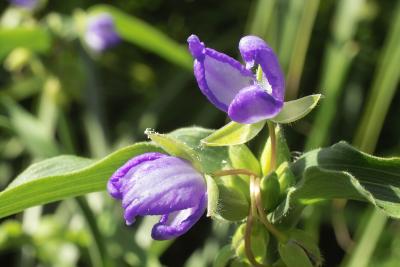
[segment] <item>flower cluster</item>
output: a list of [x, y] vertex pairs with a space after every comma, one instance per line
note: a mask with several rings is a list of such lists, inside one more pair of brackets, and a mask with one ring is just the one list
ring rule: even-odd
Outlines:
[[[206, 209], [207, 195], [207, 189], [203, 174], [198, 171], [187, 161], [180, 158], [158, 153], [145, 153], [130, 160], [113, 174], [108, 183], [108, 191], [113, 197], [122, 201], [126, 223], [130, 226], [135, 220], [136, 216], [161, 215], [161, 220], [152, 228], [152, 237], [157, 240], [174, 238], [184, 233], [197, 222]], [[270, 47], [261, 39], [255, 36], [247, 36], [242, 38], [239, 43], [239, 49], [246, 66], [228, 56], [207, 47], [194, 34], [188, 38], [189, 49], [194, 58], [194, 73], [202, 93], [218, 108], [227, 113], [232, 120], [240, 123], [249, 124], [273, 117], [281, 111], [284, 101], [284, 78], [276, 56]], [[87, 40], [94, 49], [103, 50], [107, 45], [104, 38], [99, 38], [106, 36], [112, 41], [117, 39], [114, 33], [111, 18], [104, 16], [90, 23], [88, 27]], [[257, 74], [253, 73], [253, 67], [261, 67]]]

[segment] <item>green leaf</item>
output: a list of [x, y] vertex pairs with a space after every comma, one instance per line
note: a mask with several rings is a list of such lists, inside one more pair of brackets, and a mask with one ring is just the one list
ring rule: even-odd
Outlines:
[[207, 186], [207, 195], [208, 199], [207, 210], [207, 215], [208, 217], [212, 217], [216, 215], [218, 206], [219, 192], [218, 187], [215, 181], [211, 176], [207, 175], [205, 175]]
[[149, 143], [140, 143], [123, 148], [98, 161], [74, 156], [60, 156], [48, 159], [30, 166], [13, 181], [5, 190], [0, 193], [0, 218], [16, 213], [33, 206], [44, 204], [71, 197], [93, 192], [105, 190], [107, 181], [112, 174], [123, 164], [132, 157], [144, 153], [154, 151], [162, 152], [161, 148]]
[[20, 27], [18, 28], [0, 28], [0, 40], [2, 40], [0, 43], [0, 61], [2, 61], [6, 55], [14, 49], [18, 47], [22, 47], [37, 52], [46, 52], [50, 48], [51, 42], [51, 38], [49, 33], [46, 29], [37, 27]]
[[174, 137], [170, 135], [161, 134], [148, 130], [144, 133], [154, 142], [164, 149], [168, 154], [185, 159], [189, 161], [200, 171], [202, 171], [201, 163], [200, 162], [195, 151], [190, 147], [181, 141]]
[[187, 69], [192, 69], [193, 63], [192, 57], [189, 54], [186, 46], [182, 46], [160, 31], [146, 22], [129, 15], [114, 7], [109, 5], [102, 4], [100, 5], [96, 5], [90, 8], [89, 13], [93, 14], [98, 13], [108, 13], [113, 16], [117, 30], [123, 39], [136, 45], [144, 49], [154, 53], [170, 61]]
[[261, 121], [254, 124], [240, 124], [235, 122], [231, 122], [219, 129], [214, 132], [206, 138], [202, 140], [202, 143], [207, 146], [227, 146], [234, 145], [243, 144], [249, 141], [255, 137], [262, 129], [267, 121]]
[[285, 202], [280, 205], [274, 215], [274, 220], [281, 218], [296, 204], [310, 204], [322, 200], [337, 198], [343, 198], [370, 202], [388, 215], [396, 218], [400, 218], [400, 158], [382, 158], [373, 156], [359, 151], [344, 142], [341, 142], [327, 148], [317, 149], [306, 153], [293, 164], [291, 168], [296, 177], [301, 178], [294, 187], [290, 188], [287, 196]]
[[321, 98], [321, 94], [314, 94], [316, 95], [311, 95], [298, 99], [286, 102], [285, 102], [283, 107], [281, 111], [278, 115], [271, 119], [272, 121], [283, 124], [286, 123], [291, 123], [300, 119], [304, 117], [313, 110]]

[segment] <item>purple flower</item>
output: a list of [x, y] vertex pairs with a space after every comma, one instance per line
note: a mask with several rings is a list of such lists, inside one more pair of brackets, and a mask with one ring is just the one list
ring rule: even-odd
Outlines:
[[101, 52], [116, 45], [120, 43], [121, 39], [116, 31], [113, 19], [109, 14], [104, 13], [89, 18], [84, 39], [88, 46], [93, 50], [97, 52]]
[[10, 3], [16, 6], [22, 7], [24, 8], [31, 9], [35, 8], [38, 2], [38, 0], [10, 0]]
[[[282, 108], [284, 100], [284, 77], [279, 64], [277, 57], [271, 48], [261, 39], [255, 36], [246, 36], [241, 39], [239, 43], [239, 49], [246, 66], [234, 59], [213, 49], [205, 47], [204, 43], [200, 41], [196, 35], [192, 35], [188, 38], [189, 50], [195, 59], [194, 64], [194, 73], [202, 93], [218, 108], [227, 113], [232, 120], [241, 123], [248, 124], [271, 118], [278, 114]], [[251, 69], [260, 65], [262, 69], [262, 78], [259, 82]]]
[[134, 157], [117, 170], [111, 177], [108, 182], [107, 189], [111, 196], [122, 201], [122, 206], [124, 209], [124, 217], [128, 225], [132, 224], [135, 220], [135, 216], [156, 215], [161, 215], [160, 221], [152, 227], [152, 238], [158, 240], [171, 239], [186, 233], [200, 218], [204, 212], [207, 204], [206, 185], [202, 174], [195, 170], [189, 162], [179, 158], [155, 152], [151, 152]]

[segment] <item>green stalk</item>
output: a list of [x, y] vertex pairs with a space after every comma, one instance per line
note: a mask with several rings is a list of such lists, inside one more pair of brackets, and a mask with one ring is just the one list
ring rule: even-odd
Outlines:
[[101, 157], [107, 154], [109, 149], [108, 143], [106, 138], [103, 118], [104, 112], [102, 104], [102, 100], [101, 87], [97, 81], [96, 74], [96, 70], [91, 58], [86, 54], [82, 51], [82, 56], [84, 64], [87, 77], [87, 82], [85, 96], [85, 103], [87, 106], [87, 110], [84, 116], [84, 124], [89, 144], [89, 148], [92, 156], [97, 157]]
[[318, 11], [319, 4], [320, 0], [307, 0], [304, 4], [301, 18], [298, 25], [298, 29], [294, 40], [293, 45], [290, 50], [292, 51], [287, 76], [287, 83], [286, 90], [287, 99], [290, 100], [294, 99], [297, 97], [301, 75], [302, 75], [303, 69], [311, 34], [316, 16]]
[[86, 200], [84, 196], [80, 196], [75, 198], [77, 204], [80, 209], [85, 220], [87, 224], [94, 242], [95, 247], [89, 247], [89, 251], [91, 260], [94, 266], [105, 267], [110, 266], [110, 262], [107, 255], [106, 248], [103, 237], [98, 227], [95, 217]]
[[386, 115], [393, 97], [396, 91], [400, 76], [399, 73], [400, 51], [400, 3], [394, 16], [395, 20], [390, 31], [378, 69], [377, 73], [372, 86], [371, 92], [368, 98], [366, 111], [361, 120], [361, 125], [356, 134], [355, 139], [355, 146], [362, 147], [367, 151], [372, 151], [375, 147]]
[[267, 32], [270, 25], [273, 12], [275, 9], [276, 0], [259, 0], [252, 6], [248, 22], [247, 23], [246, 32], [252, 34], [257, 35], [263, 38], [266, 38]]
[[[393, 16], [394, 20], [386, 41], [381, 60], [372, 87], [367, 103], [366, 109], [355, 137], [354, 144], [364, 151], [370, 153], [374, 151], [385, 118], [400, 78], [400, 73], [398, 70], [398, 62], [400, 62], [400, 46], [398, 45], [400, 41], [400, 1]], [[377, 210], [373, 210], [367, 221], [365, 228], [361, 229], [361, 233], [351, 254], [349, 254], [342, 265], [348, 267], [362, 267], [367, 266], [371, 258], [381, 234], [387, 221], [387, 217], [382, 214]]]
[[322, 78], [320, 87], [322, 93], [325, 97], [324, 102], [319, 109], [314, 123], [305, 147], [308, 150], [322, 146], [326, 143], [329, 136], [331, 124], [337, 112], [337, 107], [339, 98], [342, 93], [343, 83], [347, 75], [351, 63], [357, 51], [357, 49], [352, 42], [353, 37], [357, 27], [360, 18], [359, 14], [364, 4], [364, 0], [356, 0], [350, 1], [346, 0], [342, 0], [338, 3], [333, 26], [333, 36], [332, 40], [328, 45], [327, 50], [323, 62], [324, 62]]
[[295, 46], [296, 32], [297, 34], [302, 14], [304, 5], [304, 1], [293, 0], [289, 0], [287, 10], [284, 16], [281, 42], [279, 46], [278, 55], [280, 64], [284, 72], [287, 73], [288, 68], [291, 57], [293, 53], [293, 46]]
[[[80, 208], [82, 217], [83, 217], [86, 223], [92, 238], [93, 238], [93, 244], [95, 245], [89, 247], [89, 255], [91, 263], [94, 266], [105, 267], [112, 266], [106, 249], [106, 245], [104, 241], [104, 238], [99, 228], [94, 214], [88, 204], [85, 196], [81, 196], [73, 199], [77, 206]], [[64, 111], [60, 110], [59, 112], [60, 116], [59, 128], [60, 134], [61, 139], [64, 146], [65, 151], [72, 154], [77, 154], [74, 145], [73, 140], [68, 122], [65, 116]]]

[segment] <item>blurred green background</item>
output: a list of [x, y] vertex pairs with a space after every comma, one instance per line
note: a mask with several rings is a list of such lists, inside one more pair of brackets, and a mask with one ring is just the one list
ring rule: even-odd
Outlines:
[[[192, 60], [186, 48], [186, 38], [194, 32], [209, 46], [238, 58], [238, 40], [245, 34], [255, 34], [266, 40], [277, 53], [286, 76], [286, 100], [320, 92], [325, 96], [311, 116], [284, 128], [295, 158], [302, 151], [345, 140], [367, 152], [387, 156], [400, 155], [400, 95], [398, 90], [400, 73], [400, 1], [356, 0], [270, 0], [248, 1], [175, 0], [57, 1], [48, 0], [31, 11], [11, 6], [5, 0], [0, 4], [0, 189], [5, 188], [10, 181], [31, 163], [54, 155], [69, 154], [99, 158], [118, 148], [144, 139], [144, 129], [151, 128], [164, 133], [180, 127], [195, 125], [217, 129], [226, 122], [226, 116], [208, 102], [197, 87], [192, 71]], [[155, 220], [147, 218], [128, 228], [124, 226], [119, 205], [102, 192], [30, 209], [20, 214], [0, 220], [0, 266], [210, 266], [219, 248], [228, 243], [232, 235], [232, 226], [203, 218], [189, 233], [174, 241], [155, 242], [150, 239], [149, 230]], [[326, 266], [397, 266], [400, 261], [400, 224], [376, 214], [364, 204], [350, 202], [343, 209], [343, 202], [322, 203], [305, 210], [300, 226], [319, 238]], [[112, 12], [123, 42], [102, 54], [92, 53], [82, 41], [86, 17], [94, 12]], [[258, 153], [262, 138], [251, 143], [254, 152]], [[349, 234], [359, 244], [354, 246]]]

